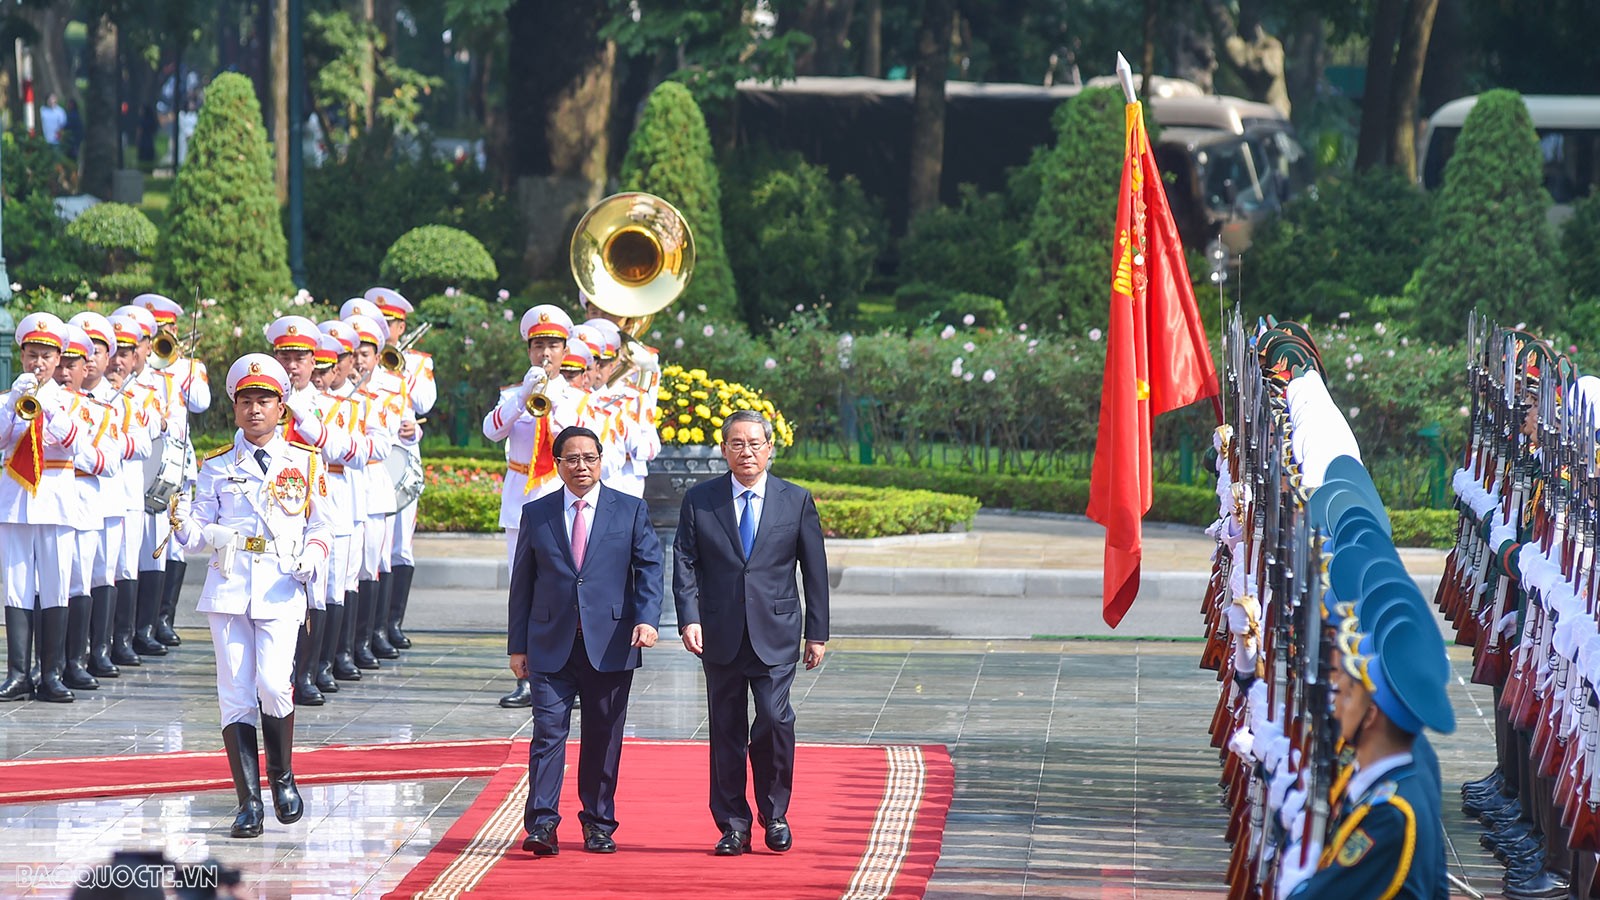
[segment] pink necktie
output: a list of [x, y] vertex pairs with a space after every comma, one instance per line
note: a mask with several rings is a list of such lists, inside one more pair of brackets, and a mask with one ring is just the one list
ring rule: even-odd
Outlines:
[[581, 569], [583, 564], [587, 541], [587, 527], [584, 519], [583, 512], [587, 505], [586, 501], [579, 499], [574, 502], [574, 518], [571, 537], [572, 552], [575, 569]]

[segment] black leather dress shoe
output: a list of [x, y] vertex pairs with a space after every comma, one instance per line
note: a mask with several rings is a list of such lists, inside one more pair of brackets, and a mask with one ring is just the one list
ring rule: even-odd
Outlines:
[[586, 852], [604, 854], [615, 853], [617, 848], [615, 843], [611, 836], [595, 826], [586, 825], [584, 829], [584, 848]]
[[1568, 878], [1546, 870], [1538, 873], [1532, 877], [1523, 880], [1506, 882], [1504, 896], [1512, 900], [1554, 900], [1568, 896], [1570, 888]]
[[1504, 781], [1501, 771], [1498, 767], [1488, 775], [1480, 779], [1463, 783], [1460, 787], [1464, 793], [1472, 789], [1487, 787], [1493, 787], [1497, 789]]
[[530, 708], [532, 704], [532, 695], [530, 683], [525, 679], [519, 679], [516, 687], [512, 692], [502, 696], [499, 701], [499, 705], [503, 708]]
[[750, 852], [751, 847], [749, 832], [729, 831], [724, 833], [722, 837], [715, 846], [715, 854], [719, 856], [736, 856]]
[[789, 826], [784, 817], [778, 817], [770, 821], [766, 821], [762, 823], [765, 829], [765, 843], [768, 849], [779, 853], [788, 851], [792, 845], [792, 836]]
[[542, 823], [535, 826], [522, 843], [522, 850], [531, 852], [537, 856], [552, 856], [559, 854], [559, 844], [556, 832], [556, 826], [552, 823]]

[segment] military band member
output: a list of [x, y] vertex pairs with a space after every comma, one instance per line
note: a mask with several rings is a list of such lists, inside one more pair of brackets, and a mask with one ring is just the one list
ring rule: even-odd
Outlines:
[[[496, 407], [485, 416], [481, 430], [489, 441], [505, 441], [507, 471], [502, 489], [500, 524], [506, 531], [508, 566], [513, 564], [523, 505], [561, 488], [553, 455], [553, 437], [566, 427], [579, 424], [571, 414], [576, 404], [566, 399], [566, 380], [559, 377], [560, 365], [566, 354], [572, 322], [567, 313], [553, 305], [537, 305], [526, 311], [519, 322], [519, 331], [527, 346], [530, 367], [520, 382], [503, 389]], [[531, 689], [526, 679], [519, 679], [515, 690], [499, 699], [504, 708], [528, 708], [532, 702]], [[543, 416], [530, 413], [529, 406], [542, 401], [548, 410]]]
[[[187, 355], [193, 348], [197, 340], [192, 319], [177, 302], [163, 295], [147, 293], [135, 297], [130, 304], [148, 309], [156, 320], [158, 331], [170, 337], [176, 352], [171, 358], [158, 361], [166, 387], [175, 394], [167, 398], [168, 405], [181, 410], [186, 422], [189, 416], [202, 415], [210, 407], [211, 395], [207, 370], [204, 363]], [[182, 643], [172, 625], [187, 566], [180, 545], [169, 540], [164, 561], [163, 594], [154, 629], [154, 637], [165, 646], [174, 647]], [[182, 490], [192, 490], [197, 473], [197, 463], [192, 443], [185, 438], [185, 459]]]
[[162, 446], [157, 442], [167, 426], [154, 391], [137, 377], [143, 362], [142, 353], [149, 351], [149, 335], [142, 318], [129, 312], [113, 313], [108, 319], [112, 326], [116, 345], [108, 378], [120, 396], [124, 411], [123, 428], [136, 438], [135, 464], [125, 465], [121, 475], [124, 517], [121, 535], [123, 541], [113, 573], [111, 644], [105, 655], [93, 649], [91, 672], [98, 677], [116, 677], [118, 666], [140, 666], [141, 658], [133, 650], [132, 641], [137, 615], [137, 574], [143, 547], [146, 485], [145, 470], [149, 457]]
[[[413, 501], [397, 511], [392, 542], [388, 595], [388, 615], [384, 624], [388, 641], [399, 650], [409, 648], [411, 644], [402, 627], [415, 569], [414, 541], [419, 503]], [[414, 419], [421, 420], [432, 410], [437, 398], [433, 361], [428, 354], [409, 346], [403, 353], [404, 368], [399, 374], [403, 385], [402, 400]], [[397, 345], [403, 340], [413, 308], [403, 296], [389, 288], [375, 287], [365, 292], [364, 298], [377, 305], [389, 330], [389, 343]], [[420, 462], [420, 443], [404, 450]]]
[[[75, 696], [62, 683], [69, 584], [76, 545], [74, 533], [90, 526], [75, 480], [74, 469], [100, 472], [106, 462], [92, 446], [93, 431], [78, 417], [79, 398], [59, 383], [54, 376], [69, 342], [69, 325], [50, 313], [31, 313], [18, 322], [14, 338], [19, 347], [20, 373], [9, 392], [0, 398], [0, 450], [6, 457], [0, 480], [0, 563], [4, 566], [8, 675], [0, 687], [0, 702], [34, 698], [31, 652], [37, 626], [41, 651], [38, 699], [69, 703]], [[73, 367], [81, 375], [81, 358]]]
[[323, 471], [316, 449], [284, 441], [279, 430], [290, 376], [276, 360], [264, 354], [245, 354], [230, 367], [226, 382], [238, 429], [233, 442], [202, 461], [193, 504], [181, 499], [172, 525], [189, 553], [210, 553], [207, 577], [197, 608], [207, 616], [216, 656], [218, 692], [224, 741], [241, 808], [229, 833], [236, 838], [260, 836], [264, 817], [259, 784], [257, 720], [265, 743], [267, 773], [277, 820], [288, 825], [300, 819], [304, 806], [295, 784], [291, 764], [294, 712], [291, 676], [298, 633], [307, 611], [308, 583], [326, 562], [331, 538]]
[[598, 330], [603, 338], [597, 358], [596, 385], [591, 402], [606, 416], [605, 429], [601, 434], [603, 442], [614, 446], [610, 469], [602, 473], [602, 480], [609, 486], [633, 496], [642, 497], [649, 462], [659, 454], [661, 444], [654, 423], [654, 398], [652, 390], [647, 413], [643, 393], [636, 380], [644, 373], [637, 368], [616, 378], [620, 365], [621, 332], [609, 319], [593, 319], [584, 324]]
[[333, 553], [330, 559], [328, 636], [325, 642], [316, 686], [324, 693], [338, 692], [337, 681], [360, 681], [361, 675], [353, 660], [354, 631], [364, 539], [363, 530], [367, 517], [366, 465], [383, 460], [390, 451], [391, 434], [384, 428], [367, 429], [365, 422], [369, 404], [357, 393], [352, 376], [355, 372], [354, 352], [361, 341], [355, 329], [342, 320], [327, 320], [318, 325], [325, 335], [338, 342], [338, 356], [326, 379], [325, 391], [337, 398], [358, 453], [347, 465], [329, 471], [329, 489], [334, 515]]

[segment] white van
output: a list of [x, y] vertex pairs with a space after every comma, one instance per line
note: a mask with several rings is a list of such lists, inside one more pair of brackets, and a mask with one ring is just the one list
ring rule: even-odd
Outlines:
[[[1600, 96], [1574, 95], [1524, 95], [1523, 99], [1539, 137], [1544, 157], [1544, 182], [1554, 201], [1550, 218], [1557, 223], [1570, 216], [1572, 204], [1593, 192], [1600, 183]], [[1435, 190], [1442, 186], [1445, 169], [1463, 125], [1478, 98], [1474, 96], [1454, 100], [1440, 107], [1428, 121], [1418, 152], [1419, 181], [1426, 190]]]

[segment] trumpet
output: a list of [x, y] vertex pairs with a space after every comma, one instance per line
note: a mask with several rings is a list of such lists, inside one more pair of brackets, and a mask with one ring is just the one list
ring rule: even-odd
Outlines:
[[18, 397], [15, 403], [15, 412], [17, 417], [30, 422], [38, 417], [43, 410], [37, 395], [42, 385], [41, 381]]
[[[525, 412], [532, 417], [539, 418], [548, 415], [552, 407], [552, 402], [546, 393], [548, 385], [548, 377], [546, 377], [536, 390], [530, 393], [524, 404]], [[525, 383], [532, 372], [539, 371], [543, 376], [543, 368], [536, 366], [532, 366], [524, 377]]]
[[172, 333], [164, 331], [157, 334], [153, 340], [151, 352], [147, 362], [150, 367], [159, 371], [168, 368], [183, 358], [192, 354], [200, 339], [200, 335], [197, 329], [180, 342]]
[[425, 322], [412, 332], [402, 337], [400, 341], [386, 345], [379, 353], [379, 364], [386, 370], [395, 374], [400, 374], [404, 371], [405, 361], [404, 355], [432, 326], [432, 322]]

